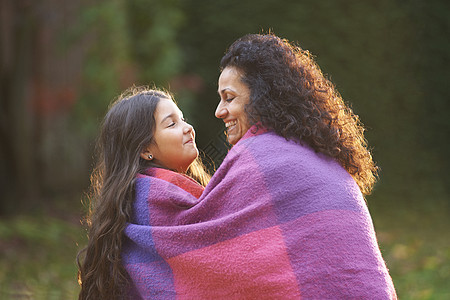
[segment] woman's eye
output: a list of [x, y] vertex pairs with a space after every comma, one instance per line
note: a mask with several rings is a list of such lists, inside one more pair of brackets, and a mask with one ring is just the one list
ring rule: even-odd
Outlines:
[[234, 100], [234, 97], [230, 98], [229, 98], [224, 101], [228, 102], [232, 102], [230, 101]]
[[169, 124], [168, 127], [173, 127], [175, 124], [175, 122], [173, 122]]

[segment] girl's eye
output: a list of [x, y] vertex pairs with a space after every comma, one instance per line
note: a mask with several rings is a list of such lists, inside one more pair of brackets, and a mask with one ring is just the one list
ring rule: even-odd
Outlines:
[[173, 122], [169, 124], [168, 127], [173, 127], [175, 124], [175, 122]]

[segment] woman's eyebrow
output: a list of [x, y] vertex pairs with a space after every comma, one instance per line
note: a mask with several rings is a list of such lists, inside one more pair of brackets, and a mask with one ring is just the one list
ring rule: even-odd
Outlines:
[[220, 95], [226, 92], [227, 91], [231, 91], [232, 92], [234, 91], [229, 88], [225, 88], [219, 91], [218, 92], [219, 96]]

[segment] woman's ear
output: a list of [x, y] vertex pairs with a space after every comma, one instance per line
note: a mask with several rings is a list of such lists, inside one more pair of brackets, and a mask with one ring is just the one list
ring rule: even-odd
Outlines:
[[145, 159], [143, 160], [147, 160], [149, 161], [153, 160], [153, 156], [150, 152], [149, 149], [147, 149], [143, 150], [140, 154], [141, 158]]

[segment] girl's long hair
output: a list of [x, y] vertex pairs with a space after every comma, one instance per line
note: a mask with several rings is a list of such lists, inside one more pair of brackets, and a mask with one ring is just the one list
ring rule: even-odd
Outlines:
[[239, 39], [232, 44], [221, 60], [221, 69], [232, 66], [241, 72], [241, 80], [250, 88], [250, 101], [246, 108], [248, 119], [253, 124], [259, 122], [267, 128], [286, 138], [306, 143], [316, 151], [333, 158], [353, 176], [364, 196], [370, 193], [376, 180], [377, 174], [377, 168], [368, 149], [364, 134], [364, 129], [360, 122], [358, 117], [344, 101], [333, 85], [324, 75], [308, 51], [302, 49], [272, 34], [250, 34]]
[[[100, 135], [97, 144], [98, 159], [97, 164], [91, 176], [91, 193], [87, 219], [88, 231], [88, 246], [78, 254], [77, 260], [79, 268], [78, 279], [81, 289], [78, 299], [123, 299], [126, 293], [129, 279], [121, 260], [123, 233], [126, 223], [130, 221], [134, 196], [134, 186], [136, 175], [149, 167], [156, 166], [150, 161], [145, 160], [140, 157], [140, 152], [153, 142], [153, 137], [155, 126], [154, 112], [160, 99], [172, 99], [170, 95], [162, 91], [149, 89], [145, 87], [133, 87], [122, 94], [111, 106], [103, 121]], [[189, 167], [187, 174], [195, 179], [202, 185], [206, 185], [210, 177], [198, 158]]]

